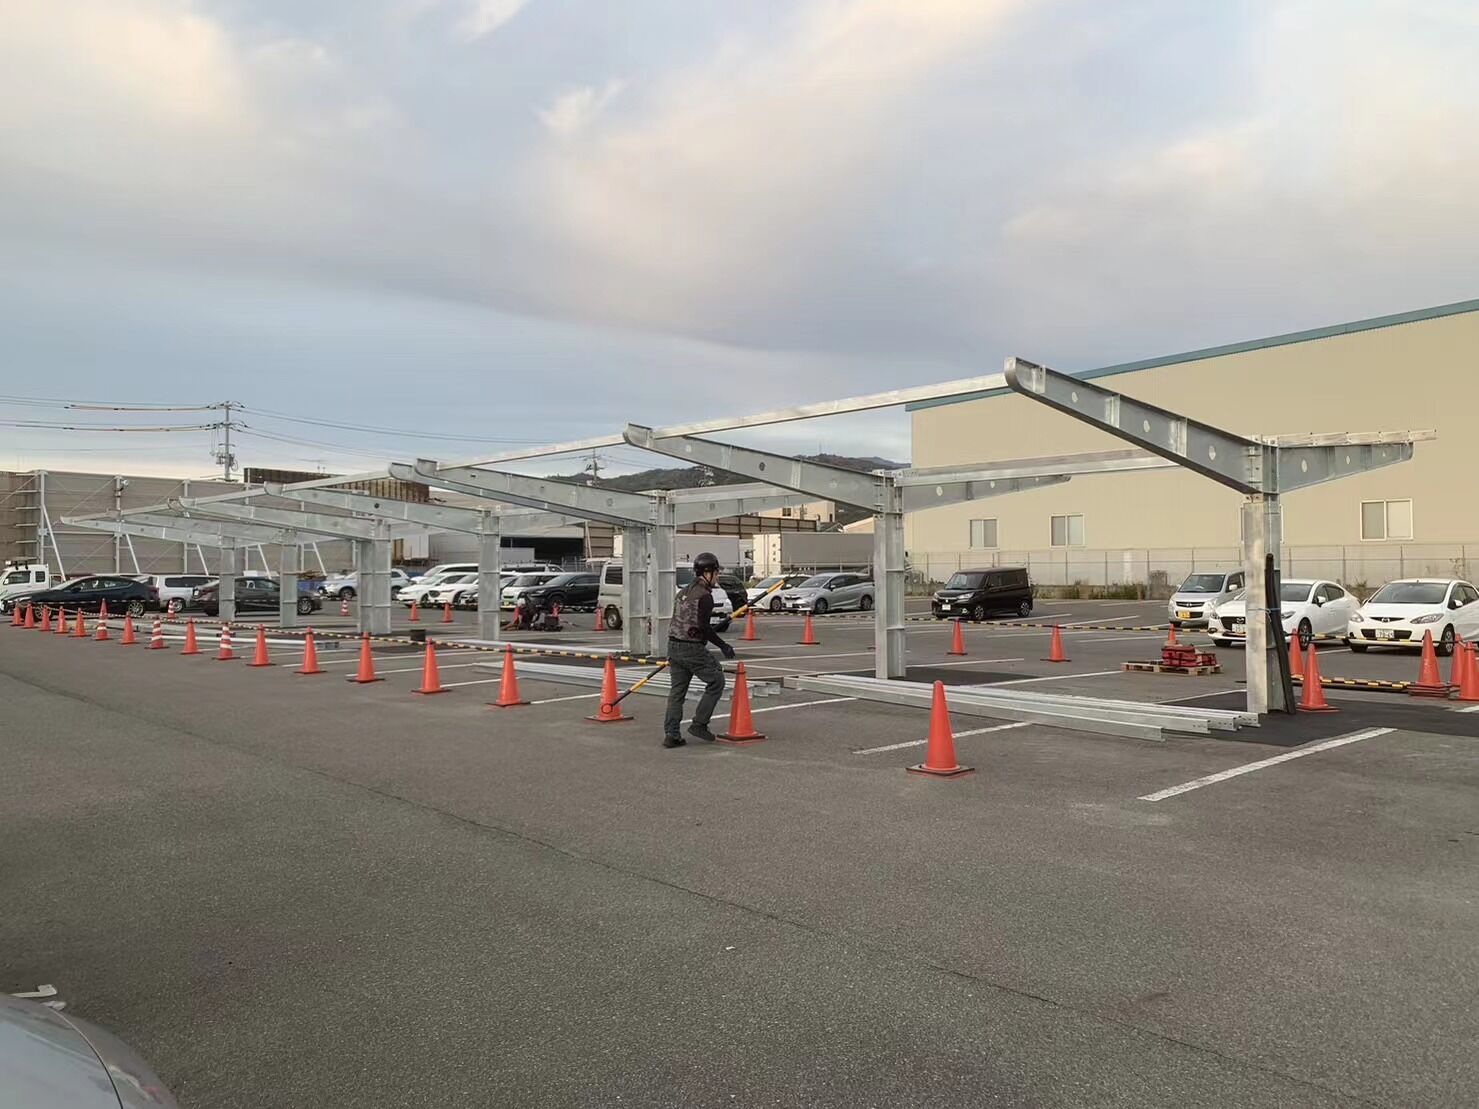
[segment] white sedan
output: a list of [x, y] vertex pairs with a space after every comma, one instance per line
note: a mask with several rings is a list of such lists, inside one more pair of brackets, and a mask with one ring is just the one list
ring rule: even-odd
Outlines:
[[504, 578], [501, 593], [501, 609], [510, 610], [514, 608], [519, 594], [527, 589], [544, 584], [556, 577], [560, 573], [539, 571], [520, 574], [512, 578]]
[[1464, 580], [1423, 578], [1392, 581], [1381, 587], [1352, 618], [1348, 627], [1348, 643], [1352, 651], [1363, 652], [1372, 646], [1420, 647], [1425, 632], [1431, 632], [1439, 655], [1451, 655], [1457, 637], [1462, 636], [1467, 642], [1479, 635], [1479, 590]]
[[[1291, 638], [1297, 633], [1303, 647], [1308, 647], [1315, 636], [1345, 637], [1348, 625], [1358, 610], [1358, 602], [1343, 586], [1331, 581], [1294, 579], [1281, 581], [1280, 600], [1281, 619], [1286, 637]], [[1225, 646], [1244, 641], [1246, 634], [1246, 590], [1215, 608], [1209, 631], [1216, 645]]]
[[437, 583], [426, 592], [422, 603], [432, 607], [438, 607], [450, 603], [455, 607], [459, 605], [464, 594], [476, 589], [479, 577], [478, 573], [460, 573], [447, 576]]

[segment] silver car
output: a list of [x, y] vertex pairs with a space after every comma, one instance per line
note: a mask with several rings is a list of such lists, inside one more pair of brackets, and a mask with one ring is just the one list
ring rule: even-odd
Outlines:
[[149, 1068], [131, 1049], [102, 1028], [45, 1006], [0, 994], [0, 1099], [5, 1105], [34, 1109], [151, 1109], [173, 1109], [178, 1103]]
[[815, 575], [794, 588], [781, 593], [781, 609], [788, 612], [809, 612], [819, 615], [832, 611], [855, 609], [867, 611], [874, 607], [875, 585], [871, 578], [859, 573], [835, 572]]

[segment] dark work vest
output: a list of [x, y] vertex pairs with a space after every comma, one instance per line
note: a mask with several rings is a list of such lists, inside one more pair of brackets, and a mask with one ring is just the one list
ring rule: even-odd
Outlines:
[[670, 639], [686, 642], [704, 642], [706, 629], [699, 626], [699, 605], [702, 598], [711, 592], [701, 580], [696, 580], [679, 594], [669, 632]]

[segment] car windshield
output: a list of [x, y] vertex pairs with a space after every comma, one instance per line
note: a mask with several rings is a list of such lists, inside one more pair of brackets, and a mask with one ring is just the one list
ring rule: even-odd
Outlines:
[[475, 579], [477, 575], [466, 573], [460, 573], [443, 579], [441, 584], [463, 584]]
[[1371, 599], [1371, 603], [1400, 604], [1421, 604], [1434, 605], [1442, 603], [1447, 592], [1448, 584], [1441, 582], [1395, 582], [1382, 586]]
[[764, 579], [757, 584], [754, 588], [762, 590], [768, 590], [783, 582], [785, 579], [779, 576], [772, 576]]
[[546, 575], [538, 574], [523, 574], [518, 576], [509, 584], [513, 587], [525, 587], [540, 584], [544, 579]]
[[973, 590], [981, 587], [985, 580], [985, 574], [977, 572], [956, 572], [946, 583], [944, 588], [954, 590]]
[[1180, 586], [1178, 592], [1185, 593], [1211, 593], [1218, 592], [1223, 588], [1224, 576], [1220, 574], [1191, 574]]
[[30, 579], [30, 575], [29, 571], [16, 571], [7, 574], [0, 583], [6, 585], [27, 583]]
[[682, 588], [691, 584], [695, 580], [695, 575], [691, 566], [678, 566], [676, 570], [675, 580], [678, 587]]
[[831, 579], [832, 575], [817, 575], [807, 579], [798, 586], [798, 588], [805, 589], [819, 589], [824, 587]]

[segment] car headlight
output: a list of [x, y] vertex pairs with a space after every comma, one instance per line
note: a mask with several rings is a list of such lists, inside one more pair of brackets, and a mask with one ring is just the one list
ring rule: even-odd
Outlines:
[[1437, 622], [1444, 618], [1444, 613], [1436, 613], [1434, 614], [1427, 614], [1413, 618], [1410, 623], [1417, 624], [1429, 624]]

